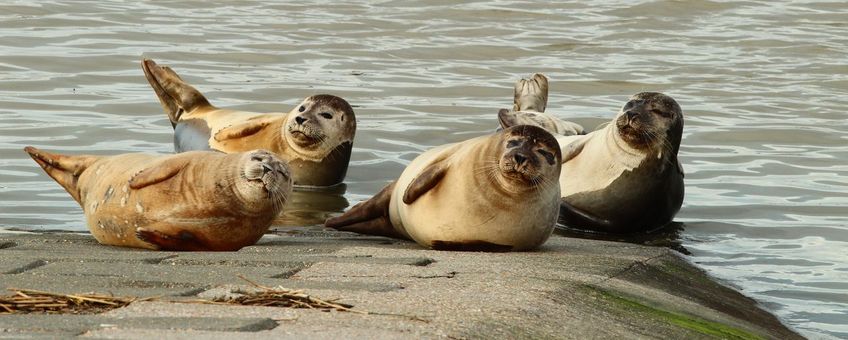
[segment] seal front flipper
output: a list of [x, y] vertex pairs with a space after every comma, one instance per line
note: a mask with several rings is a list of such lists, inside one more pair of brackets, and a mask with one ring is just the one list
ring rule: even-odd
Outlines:
[[170, 158], [163, 161], [156, 165], [144, 169], [132, 177], [129, 181], [130, 188], [138, 190], [147, 186], [159, 183], [171, 178], [178, 174], [190, 161], [190, 157], [179, 157], [177, 158]]
[[182, 80], [175, 72], [168, 67], [160, 67], [153, 60], [147, 59], [142, 60], [142, 68], [146, 78], [156, 94], [173, 127], [175, 127], [180, 118], [184, 113], [193, 111], [198, 108], [207, 107], [213, 107], [206, 98], [196, 89]]
[[176, 231], [173, 236], [157, 230], [151, 230], [140, 227], [136, 229], [136, 237], [142, 241], [152, 245], [154, 249], [168, 251], [196, 251], [225, 250], [223, 249], [211, 249], [195, 234], [185, 230]]
[[444, 176], [449, 167], [444, 160], [439, 160], [429, 165], [423, 170], [413, 179], [404, 192], [403, 201], [406, 204], [411, 204], [421, 196], [436, 186]]
[[340, 216], [328, 219], [325, 223], [325, 227], [331, 228], [342, 231], [347, 231], [371, 235], [384, 236], [403, 239], [406, 239], [394, 229], [389, 217], [389, 207], [391, 199], [391, 195], [397, 182], [393, 182], [385, 187], [377, 194], [367, 201], [358, 204]]
[[80, 175], [92, 164], [97, 161], [101, 157], [84, 155], [78, 156], [68, 156], [48, 153], [31, 146], [28, 146], [23, 150], [28, 153], [34, 161], [40, 165], [48, 175], [63, 187], [78, 203], [81, 203], [80, 193], [77, 184]]
[[604, 230], [610, 231], [613, 227], [613, 222], [592, 215], [562, 200], [561, 199], [559, 213], [558, 222], [567, 226], [579, 229]]
[[258, 119], [256, 120], [250, 120], [244, 123], [224, 128], [215, 133], [214, 139], [219, 142], [231, 139], [236, 139], [256, 134], [270, 125], [275, 121], [271, 119]]
[[564, 164], [578, 155], [583, 151], [585, 145], [589, 139], [585, 137], [579, 137], [576, 139], [573, 137], [558, 137], [556, 141], [560, 144], [562, 156], [562, 164]]

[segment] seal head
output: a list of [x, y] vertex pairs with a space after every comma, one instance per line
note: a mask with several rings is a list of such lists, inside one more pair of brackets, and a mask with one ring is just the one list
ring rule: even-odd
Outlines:
[[681, 107], [674, 99], [661, 93], [653, 92], [642, 92], [632, 96], [622, 108], [615, 119], [615, 124], [618, 136], [632, 148], [639, 150], [650, 151], [665, 148], [667, 152], [673, 155], [677, 154], [682, 137], [683, 123]]
[[291, 141], [290, 146], [297, 152], [309, 158], [323, 158], [329, 151], [346, 142], [352, 142], [355, 134], [356, 126], [354, 111], [348, 102], [339, 97], [326, 94], [321, 94], [308, 97], [287, 115], [283, 133], [287, 140]]

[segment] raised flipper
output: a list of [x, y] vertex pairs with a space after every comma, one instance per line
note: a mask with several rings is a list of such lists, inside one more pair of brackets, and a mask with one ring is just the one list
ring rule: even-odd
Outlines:
[[76, 156], [70, 156], [53, 154], [43, 151], [31, 146], [27, 146], [24, 150], [30, 155], [32, 159], [42, 167], [46, 173], [64, 188], [78, 203], [82, 203], [78, 186], [78, 180], [80, 175], [92, 164], [97, 161], [101, 157], [84, 155]]
[[436, 186], [444, 176], [448, 168], [448, 164], [443, 160], [439, 160], [430, 164], [413, 179], [407, 187], [404, 193], [403, 200], [404, 204], [411, 204], [421, 196]]
[[183, 113], [192, 111], [198, 108], [211, 106], [207, 99], [196, 89], [182, 80], [176, 73], [167, 66], [163, 67], [158, 66], [155, 62], [149, 59], [142, 60], [142, 68], [149, 83], [155, 92], [173, 127], [175, 127], [180, 118]]
[[203, 240], [193, 233], [185, 230], [179, 230], [172, 234], [167, 234], [163, 232], [140, 227], [136, 229], [136, 237], [142, 241], [151, 244], [158, 250], [171, 251], [199, 251], [222, 250], [233, 250], [231, 249], [211, 249]]
[[406, 238], [395, 230], [389, 218], [389, 207], [392, 193], [397, 182], [393, 182], [385, 187], [377, 194], [367, 201], [358, 204], [347, 211], [343, 215], [329, 219], [325, 222], [325, 226], [331, 228], [342, 231], [348, 231], [363, 234], [382, 236], [405, 239]]
[[214, 139], [219, 142], [231, 139], [236, 139], [256, 134], [272, 124], [275, 121], [272, 119], [258, 119], [254, 120], [249, 120], [243, 123], [223, 128], [214, 134]]
[[548, 80], [542, 73], [535, 73], [528, 79], [521, 79], [516, 82], [514, 89], [514, 111], [529, 111], [544, 112], [548, 101]]
[[139, 189], [162, 182], [171, 178], [179, 173], [190, 161], [190, 157], [173, 157], [162, 161], [155, 165], [144, 169], [132, 177], [129, 182], [130, 189]]

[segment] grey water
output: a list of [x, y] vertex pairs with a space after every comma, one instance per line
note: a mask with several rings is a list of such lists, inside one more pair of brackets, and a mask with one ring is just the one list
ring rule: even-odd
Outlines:
[[326, 92], [342, 96], [355, 106], [359, 125], [346, 186], [333, 193], [305, 192], [295, 195], [277, 229], [315, 228], [326, 217], [367, 198], [397, 176], [411, 159], [432, 146], [464, 140], [494, 130], [498, 108], [511, 106], [513, 83], [520, 77], [542, 71], [552, 79], [548, 111], [591, 128], [611, 119], [629, 95], [642, 91], [662, 91], [676, 98], [685, 111], [685, 132], [680, 156], [686, 172], [686, 202], [675, 220], [683, 224], [679, 242], [693, 254], [688, 258], [757, 301], [809, 338], [848, 337], [848, 114], [848, 3], [841, 1], [575, 1], [554, 3], [517, 1], [355, 1], [330, 5], [322, 1], [4, 1], [0, 6], [0, 229], [86, 231], [79, 206], [21, 151], [27, 144], [57, 152], [107, 155], [128, 152], [171, 153], [172, 130], [138, 64], [143, 56], [171, 66], [218, 105], [258, 111], [288, 111], [305, 96]]

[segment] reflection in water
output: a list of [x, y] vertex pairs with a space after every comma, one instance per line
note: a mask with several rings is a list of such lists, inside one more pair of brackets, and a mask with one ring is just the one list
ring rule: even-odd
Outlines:
[[558, 223], [554, 231], [558, 235], [575, 238], [601, 240], [623, 242], [650, 246], [667, 247], [687, 255], [692, 255], [681, 243], [681, 233], [685, 228], [685, 224], [678, 222], [672, 222], [664, 226], [647, 232], [624, 234], [614, 234], [604, 233], [575, 229]]
[[305, 187], [295, 187], [285, 206], [282, 214], [274, 221], [273, 228], [278, 229], [289, 227], [313, 226], [323, 224], [325, 220], [331, 216], [342, 212], [349, 204], [348, 200], [344, 197], [347, 189], [347, 185], [343, 183], [327, 188]]

